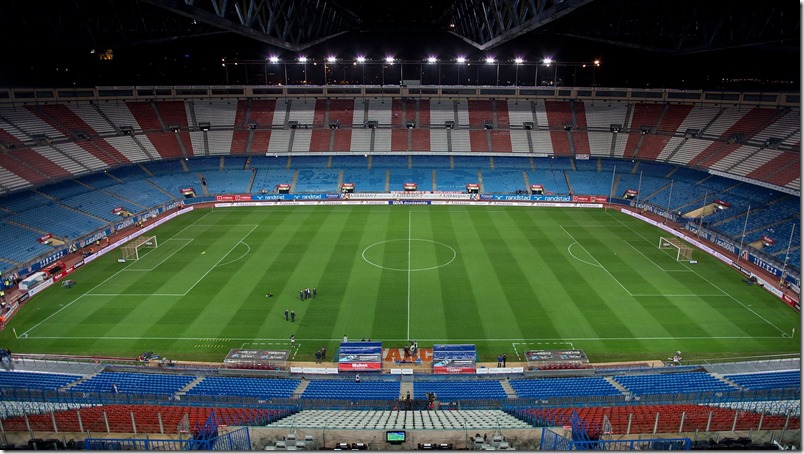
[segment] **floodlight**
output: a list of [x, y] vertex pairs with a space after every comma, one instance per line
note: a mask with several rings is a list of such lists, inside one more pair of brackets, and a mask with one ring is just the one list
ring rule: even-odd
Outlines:
[[279, 58], [276, 56], [270, 56], [269, 59], [270, 62], [273, 63], [277, 63], [279, 62]]
[[305, 56], [299, 56], [298, 58], [298, 62], [302, 63], [306, 63], [307, 61], [307, 57]]
[[435, 63], [437, 62], [437, 58], [433, 56], [431, 56], [427, 58], [428, 63]]
[[551, 58], [545, 58], [544, 60], [543, 58], [543, 63], [548, 66], [553, 63], [553, 59]]
[[593, 60], [595, 61], [593, 62], [595, 66], [600, 66], [601, 62], [600, 60], [596, 59], [597, 60]]
[[366, 60], [367, 59], [363, 56], [358, 56], [356, 59], [358, 63], [364, 63]]
[[517, 64], [522, 64], [524, 61], [525, 60], [519, 57], [518, 57], [514, 59], [514, 62]]
[[388, 56], [385, 58], [385, 62], [389, 64], [393, 64], [394, 62], [394, 57], [390, 56]]
[[330, 63], [335, 63], [337, 60], [338, 59], [334, 56], [328, 56], [327, 58], [327, 62]]
[[493, 64], [495, 63], [495, 59], [492, 57], [487, 57], [485, 60], [486, 63], [489, 64]]
[[466, 62], [466, 58], [464, 57], [459, 57], [456, 59], [457, 63], [462, 64]]

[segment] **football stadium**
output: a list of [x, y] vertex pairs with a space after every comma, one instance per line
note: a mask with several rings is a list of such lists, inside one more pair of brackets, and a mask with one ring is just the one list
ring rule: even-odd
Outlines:
[[[16, 64], [0, 82], [0, 450], [618, 450], [801, 449], [801, 382], [801, 138], [799, 10], [781, 2], [753, 5], [657, 1], [650, 12], [642, 2], [613, 0], [417, 2], [380, 8], [367, 2], [192, 2], [112, 0], [107, 11], [91, 11], [76, 4], [44, 7], [14, 2], [3, 20]], [[441, 47], [372, 54], [370, 43], [420, 43], [441, 41]], [[734, 51], [773, 56], [747, 71], [725, 60]], [[539, 56], [548, 46], [564, 49], [566, 60]], [[39, 42], [61, 49], [64, 55], [40, 56]], [[51, 26], [33, 33], [26, 24], [32, 16]], [[669, 55], [672, 71], [647, 68]], [[599, 48], [586, 55], [571, 38]]]

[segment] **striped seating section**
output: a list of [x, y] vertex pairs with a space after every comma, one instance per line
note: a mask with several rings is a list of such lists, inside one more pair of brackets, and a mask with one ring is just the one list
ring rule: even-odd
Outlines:
[[496, 380], [491, 381], [485, 380], [460, 380], [426, 381], [415, 381], [414, 388], [414, 393], [413, 397], [417, 399], [426, 399], [426, 393], [435, 393], [440, 401], [450, 401], [462, 399], [502, 399], [506, 398], [506, 394], [500, 382]]
[[746, 374], [737, 374], [725, 375], [724, 378], [746, 389], [801, 389], [801, 371], [784, 371], [782, 372], [769, 372]]
[[300, 384], [302, 380], [294, 379], [274, 379], [239, 377], [206, 377], [186, 392], [190, 395], [231, 396], [237, 396], [256, 397], [264, 399], [277, 398], [289, 398]]
[[570, 396], [614, 396], [623, 394], [615, 386], [602, 377], [582, 377], [580, 378], [551, 378], [529, 379], [514, 379], [509, 381], [511, 387], [515, 390], [518, 397], [537, 398], [546, 398]]
[[679, 373], [617, 376], [612, 378], [635, 395], [652, 394], [669, 394], [703, 392], [711, 393], [736, 391], [736, 388], [724, 382], [705, 372], [683, 372]]
[[102, 372], [70, 388], [71, 392], [89, 392], [110, 393], [114, 392], [114, 384], [120, 393], [148, 394], [174, 394], [192, 382], [196, 377], [188, 375], [180, 375], [133, 373]]
[[366, 381], [359, 383], [343, 380], [311, 380], [307, 387], [301, 395], [301, 399], [337, 399], [352, 400], [356, 399], [369, 400], [375, 399], [380, 400], [385, 400], [398, 399], [400, 396], [400, 385], [398, 382], [376, 381]]
[[12, 372], [4, 371], [0, 371], [0, 388], [17, 388], [32, 389], [55, 390], [63, 387], [82, 378], [80, 375], [49, 373], [44, 373], [17, 371]]

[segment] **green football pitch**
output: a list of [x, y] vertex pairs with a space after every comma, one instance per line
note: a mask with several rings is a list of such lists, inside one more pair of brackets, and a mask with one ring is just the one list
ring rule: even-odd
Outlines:
[[[748, 284], [737, 271], [699, 251], [695, 251], [696, 264], [676, 261], [675, 251], [658, 249], [662, 231], [615, 210], [477, 206], [322, 206], [202, 209], [190, 212], [153, 230], [159, 247], [141, 250], [140, 259], [119, 263], [119, 250], [106, 255], [74, 272], [75, 287], [52, 286], [28, 302], [0, 335], [0, 344], [17, 353], [53, 353], [134, 357], [147, 350], [172, 359], [221, 361], [231, 348], [287, 350], [291, 333], [297, 340], [290, 358], [309, 361], [322, 345], [334, 352], [342, 338], [381, 340], [386, 347], [402, 347], [407, 340], [416, 340], [421, 348], [444, 343], [475, 343], [482, 360], [492, 360], [505, 351], [511, 361], [521, 360], [526, 350], [583, 349], [594, 362], [666, 358], [679, 349], [687, 360], [757, 356], [801, 352], [798, 334], [790, 337], [793, 328], [800, 326], [800, 315], [763, 289]], [[315, 287], [318, 297], [301, 301], [299, 291]], [[296, 312], [296, 322], [285, 321], [285, 309]]]

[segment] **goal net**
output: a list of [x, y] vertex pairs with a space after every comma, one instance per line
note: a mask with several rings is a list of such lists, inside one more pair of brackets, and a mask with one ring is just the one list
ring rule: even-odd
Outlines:
[[676, 251], [676, 261], [686, 261], [688, 262], [692, 260], [693, 252], [693, 248], [679, 239], [677, 238], [669, 238], [661, 237], [659, 243], [659, 249], [670, 249]]
[[121, 255], [122, 260], [138, 260], [140, 257], [140, 249], [152, 249], [158, 247], [157, 239], [156, 236], [143, 236], [135, 239], [131, 242], [120, 247]]

